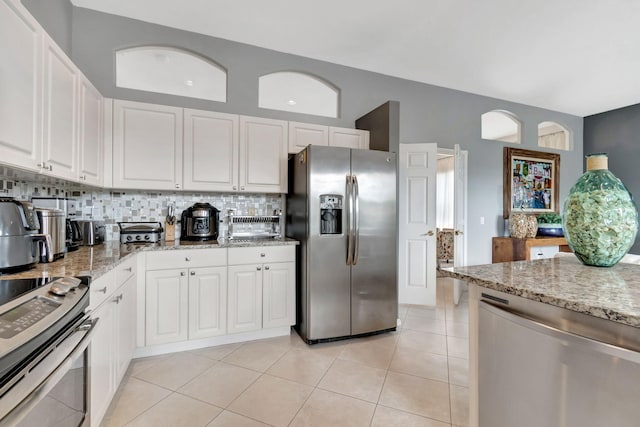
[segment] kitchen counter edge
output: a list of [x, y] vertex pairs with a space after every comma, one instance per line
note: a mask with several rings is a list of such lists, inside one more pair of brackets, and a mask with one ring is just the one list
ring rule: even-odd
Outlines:
[[445, 268], [439, 270], [446, 276], [476, 284], [481, 287], [494, 290], [578, 312], [635, 327], [640, 329], [640, 265], [620, 263], [611, 268], [592, 267], [581, 264], [575, 257], [564, 258], [509, 262], [465, 267]]
[[28, 270], [17, 273], [0, 275], [0, 279], [47, 277], [90, 276], [94, 281], [135, 254], [142, 252], [176, 250], [189, 250], [223, 248], [255, 247], [299, 245], [297, 240], [287, 238], [278, 240], [232, 241], [226, 241], [222, 243], [210, 242], [163, 242], [152, 244], [121, 244], [115, 240], [94, 246], [82, 246], [78, 250], [67, 253], [65, 257], [50, 263], [41, 263]]

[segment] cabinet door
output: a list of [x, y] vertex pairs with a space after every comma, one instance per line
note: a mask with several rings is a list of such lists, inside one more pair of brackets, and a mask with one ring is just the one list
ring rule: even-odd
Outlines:
[[196, 110], [184, 109], [184, 159], [183, 163], [184, 189], [189, 190], [218, 191], [236, 191], [238, 187], [239, 124], [239, 116], [235, 115]]
[[296, 320], [295, 305], [295, 262], [265, 264], [263, 274], [263, 328], [294, 325]]
[[85, 76], [81, 76], [79, 86], [79, 140], [78, 144], [79, 152], [79, 178], [81, 182], [93, 185], [102, 185], [102, 167], [103, 161], [102, 157], [103, 147], [103, 97]]
[[189, 339], [199, 339], [226, 334], [227, 318], [227, 271], [226, 267], [190, 269], [189, 273]]
[[228, 266], [228, 333], [244, 332], [262, 329], [262, 264], [250, 264], [248, 265]]
[[240, 160], [239, 171], [240, 191], [275, 193], [287, 193], [287, 143], [288, 125], [286, 121], [264, 119], [251, 117], [240, 116]]
[[132, 276], [113, 294], [116, 301], [115, 344], [115, 379], [117, 388], [125, 373], [133, 356], [136, 345], [136, 329], [134, 326], [136, 323], [136, 277]]
[[174, 269], [172, 270], [155, 270], [146, 272], [146, 299], [145, 303], [146, 337], [146, 345], [152, 345], [183, 341], [188, 339], [188, 282], [187, 271], [183, 269]]
[[329, 127], [329, 146], [342, 147], [356, 149], [368, 149], [368, 138], [369, 132], [361, 130], [355, 129], [333, 127]]
[[57, 45], [51, 40], [49, 36], [45, 36], [44, 51], [44, 70], [43, 133], [42, 156], [44, 172], [59, 177], [76, 180], [78, 176], [77, 130], [78, 104], [77, 92], [79, 73], [75, 65]]
[[288, 152], [293, 154], [297, 153], [303, 149], [308, 145], [320, 145], [327, 146], [329, 138], [329, 128], [326, 126], [295, 122], [289, 122], [288, 147]]
[[98, 426], [104, 415], [108, 407], [115, 390], [115, 377], [113, 359], [114, 315], [115, 305], [108, 301], [95, 311], [92, 317], [99, 319], [95, 327], [96, 329], [90, 345], [90, 373], [91, 425]]
[[114, 104], [113, 143], [113, 187], [118, 188], [125, 188], [167, 190], [174, 190], [182, 187], [182, 136], [183, 128], [182, 108], [116, 100]]
[[17, 0], [0, 0], [0, 51], [2, 55], [0, 62], [0, 162], [28, 169], [34, 171], [39, 169], [37, 165], [40, 161], [41, 147], [42, 61], [42, 30], [40, 26]]

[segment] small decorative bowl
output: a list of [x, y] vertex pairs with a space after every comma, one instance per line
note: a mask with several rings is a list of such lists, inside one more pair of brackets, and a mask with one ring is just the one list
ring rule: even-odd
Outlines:
[[563, 230], [561, 224], [538, 224], [538, 229], [537, 236], [554, 237], [563, 237]]

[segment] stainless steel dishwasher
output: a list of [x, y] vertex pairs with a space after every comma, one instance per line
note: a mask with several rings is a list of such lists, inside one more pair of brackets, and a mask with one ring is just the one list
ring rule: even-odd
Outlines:
[[636, 427], [640, 425], [640, 329], [495, 291], [482, 289], [478, 294], [478, 419], [480, 427], [597, 427], [603, 426]]

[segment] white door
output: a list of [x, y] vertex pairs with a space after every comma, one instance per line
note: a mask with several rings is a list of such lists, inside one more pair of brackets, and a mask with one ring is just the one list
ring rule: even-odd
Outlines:
[[188, 277], [185, 269], [173, 269], [171, 270], [155, 270], [146, 272], [146, 302], [145, 306], [146, 320], [146, 345], [152, 345], [183, 341], [187, 341], [188, 335]]
[[288, 262], [286, 263], [273, 263], [264, 265], [263, 284], [263, 328], [267, 328], [294, 325], [296, 320], [295, 305], [295, 262]]
[[118, 100], [114, 100], [113, 105], [113, 187], [118, 188], [127, 188], [157, 190], [173, 190], [181, 188], [182, 182], [183, 113], [182, 108]]
[[[466, 204], [467, 198], [467, 156], [468, 152], [461, 150], [457, 143], [454, 148], [454, 248], [454, 267], [466, 266], [466, 251], [467, 235], [466, 231], [467, 213], [467, 208]], [[462, 281], [454, 280], [453, 292], [455, 305], [459, 302], [462, 289], [464, 285]]]
[[73, 63], [66, 55], [49, 37], [45, 35], [44, 69], [43, 150], [42, 156], [45, 173], [69, 179], [77, 179], [78, 175], [77, 163], [78, 159], [77, 148], [77, 136], [78, 98], [77, 93], [79, 72]]
[[274, 193], [287, 193], [287, 171], [288, 123], [284, 121], [240, 116], [240, 158], [239, 171], [240, 191]]
[[237, 265], [228, 267], [228, 333], [244, 332], [262, 329], [262, 264], [252, 264], [250, 265]]
[[214, 267], [210, 268], [199, 268], [189, 269], [189, 328], [188, 339], [201, 339], [226, 334], [227, 321], [227, 267]]
[[79, 150], [80, 154], [79, 159], [79, 177], [82, 182], [94, 185], [102, 185], [102, 172], [103, 130], [103, 97], [85, 77], [81, 75], [79, 89]]
[[38, 169], [37, 164], [40, 160], [41, 144], [42, 62], [41, 48], [43, 31], [37, 22], [17, 0], [0, 0], [0, 51], [2, 55], [0, 62], [0, 162], [14, 165], [34, 171]]
[[289, 134], [288, 151], [293, 154], [297, 153], [309, 145], [318, 145], [327, 146], [329, 137], [328, 138], [329, 130], [328, 126], [296, 122], [289, 122]]
[[399, 302], [406, 304], [435, 305], [436, 301], [436, 181], [437, 155], [437, 143], [421, 143], [419, 144], [400, 144], [399, 165], [399, 247], [398, 273]]
[[185, 190], [220, 191], [237, 191], [238, 187], [239, 124], [239, 116], [236, 115], [189, 109], [184, 109], [184, 160], [183, 169]]

